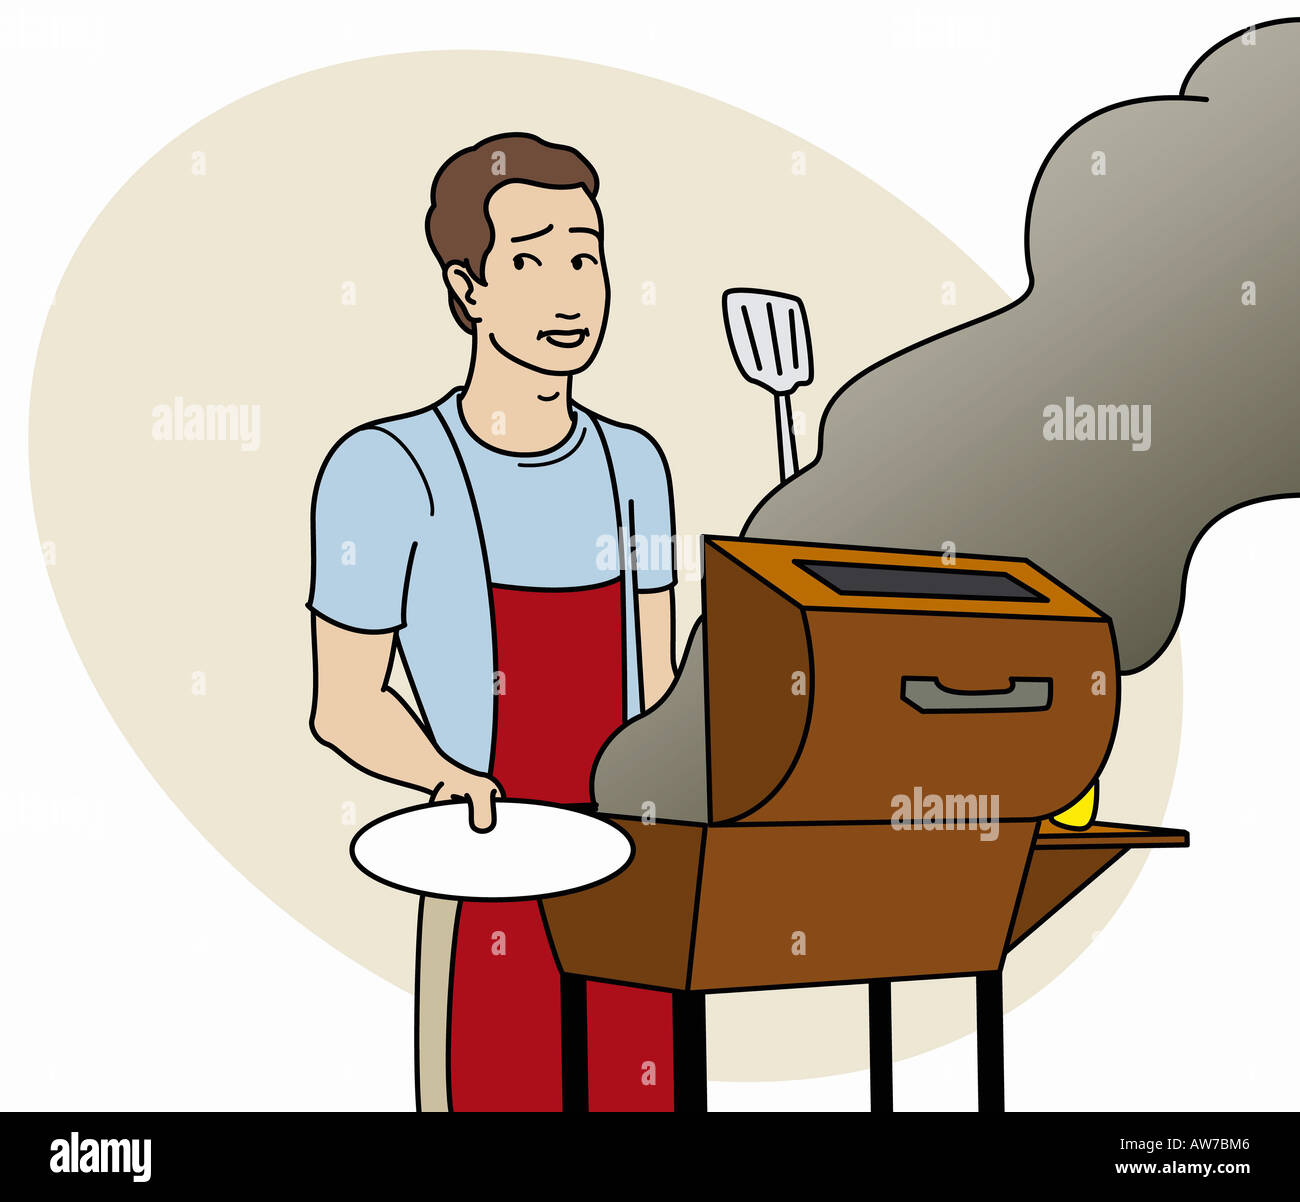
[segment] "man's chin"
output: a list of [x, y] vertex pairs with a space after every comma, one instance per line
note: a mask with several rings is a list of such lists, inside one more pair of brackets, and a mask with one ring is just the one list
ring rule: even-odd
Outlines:
[[512, 361], [544, 373], [556, 375], [574, 375], [585, 369], [595, 357], [597, 340], [589, 336], [576, 346], [566, 347], [554, 344], [545, 339], [534, 339], [527, 345], [504, 345], [492, 334], [491, 340], [494, 347]]

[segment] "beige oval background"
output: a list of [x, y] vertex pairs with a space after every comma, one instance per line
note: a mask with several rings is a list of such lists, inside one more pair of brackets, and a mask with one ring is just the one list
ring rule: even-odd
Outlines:
[[[221, 109], [160, 150], [113, 198], [76, 250], [47, 321], [34, 378], [30, 434], [35, 508], [58, 601], [84, 663], [118, 725], [165, 791], [224, 856], [280, 906], [355, 960], [409, 990], [412, 980], [416, 902], [357, 873], [346, 849], [359, 824], [416, 799], [411, 792], [365, 777], [315, 743], [306, 729], [311, 679], [307, 610], [309, 497], [323, 455], [353, 425], [423, 406], [463, 380], [469, 341], [453, 324], [422, 228], [432, 174], [448, 154], [491, 133], [520, 129], [579, 147], [599, 169], [614, 300], [602, 355], [574, 387], [579, 401], [653, 432], [671, 462], [681, 532], [734, 533], [776, 478], [770, 399], [738, 377], [721, 330], [720, 293], [729, 286], [758, 286], [802, 295], [811, 321], [817, 379], [795, 397], [806, 421], [800, 460], [812, 459], [820, 412], [839, 386], [866, 365], [917, 340], [999, 307], [1007, 298], [979, 268], [923, 219], [860, 174], [788, 132], [699, 94], [627, 72], [560, 59], [490, 52], [427, 52], [349, 62], [285, 81]], [[710, 1075], [716, 1079], [772, 1079], [846, 1072], [866, 1065], [863, 986], [710, 998]], [[1176, 643], [1152, 669], [1125, 683], [1124, 722], [1103, 786], [1103, 815], [1157, 822], [1169, 796], [1180, 731], [1181, 672]], [[1030, 996], [1080, 953], [1121, 901], [1142, 863], [1135, 853], [1026, 942], [1007, 963], [1007, 1005]], [[914, 1055], [973, 1029], [966, 981], [900, 985], [896, 1003], [896, 1055]], [[224, 439], [167, 438], [160, 413], [173, 406], [247, 407]], [[682, 639], [698, 612], [698, 585], [687, 563], [679, 599]]]

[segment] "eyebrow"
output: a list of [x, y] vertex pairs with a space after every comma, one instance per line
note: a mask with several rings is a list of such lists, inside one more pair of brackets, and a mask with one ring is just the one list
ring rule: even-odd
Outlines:
[[570, 227], [569, 232], [572, 233], [586, 233], [599, 238], [600, 234], [597, 230], [585, 227]]
[[515, 243], [531, 240], [542, 236], [550, 232], [554, 228], [552, 223], [535, 232], [510, 238], [510, 242]]

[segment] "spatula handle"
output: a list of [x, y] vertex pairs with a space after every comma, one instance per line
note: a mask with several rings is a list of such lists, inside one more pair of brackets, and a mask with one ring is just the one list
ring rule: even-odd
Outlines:
[[780, 470], [782, 483], [791, 478], [798, 470], [793, 424], [791, 401], [790, 394], [774, 394]]

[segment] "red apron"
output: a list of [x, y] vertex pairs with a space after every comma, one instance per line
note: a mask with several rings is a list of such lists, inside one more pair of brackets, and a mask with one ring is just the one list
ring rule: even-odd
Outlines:
[[[591, 769], [601, 745], [623, 721], [622, 579], [599, 586], [566, 591], [492, 587], [498, 677], [497, 724], [491, 772], [507, 795], [562, 804], [587, 804]], [[460, 1111], [545, 1111], [562, 1109], [559, 975], [537, 901], [514, 902], [462, 902], [458, 908], [453, 955], [449, 1034], [449, 1081], [452, 1109]], [[587, 985], [589, 1096], [591, 1110], [671, 1110], [673, 1097], [670, 993], [592, 982]]]

